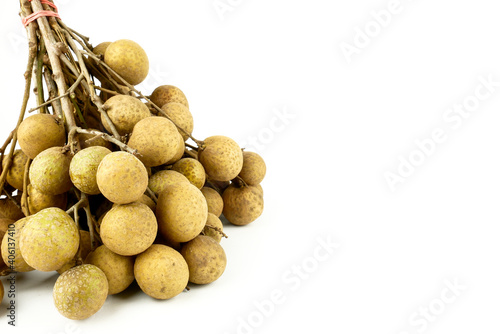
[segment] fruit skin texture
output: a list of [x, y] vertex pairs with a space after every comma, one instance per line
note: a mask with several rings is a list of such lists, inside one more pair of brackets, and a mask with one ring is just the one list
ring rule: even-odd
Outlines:
[[213, 282], [219, 278], [224, 272], [227, 262], [226, 254], [220, 244], [211, 237], [200, 235], [183, 246], [181, 250], [181, 253], [188, 265], [189, 271], [189, 281], [196, 284], [208, 284]]
[[172, 170], [176, 171], [182, 174], [194, 185], [199, 189], [201, 189], [205, 183], [206, 178], [206, 174], [202, 164], [198, 160], [191, 158], [183, 158], [177, 162], [172, 166]]
[[239, 175], [247, 185], [252, 185], [256, 186], [262, 182], [265, 176], [266, 172], [266, 165], [262, 157], [258, 153], [243, 151], [243, 166], [241, 171]]
[[[104, 55], [104, 61], [109, 66], [131, 85], [136, 85], [142, 82], [147, 77], [149, 70], [149, 61], [146, 53], [140, 45], [135, 42], [130, 40], [122, 39], [123, 40], [118, 40], [110, 44], [106, 49]], [[118, 83], [122, 83], [119, 79]]]
[[78, 250], [80, 238], [78, 229], [72, 218], [64, 211], [58, 208], [47, 208], [30, 217], [28, 221], [22, 230], [20, 241], [20, 250], [23, 257], [30, 266], [40, 271], [47, 272], [57, 270], [74, 258]]
[[246, 225], [254, 221], [262, 214], [264, 205], [262, 188], [254, 186], [249, 186], [237, 187], [234, 185], [230, 185], [224, 192], [222, 197], [224, 202], [224, 206], [223, 213], [227, 220], [233, 224], [241, 226]]
[[164, 164], [173, 158], [177, 153], [179, 144], [177, 127], [171, 121], [164, 117], [153, 116], [144, 119], [138, 122], [133, 129], [132, 134], [128, 142], [128, 146], [132, 148], [137, 149], [140, 155], [139, 159], [143, 162], [146, 167], [154, 167]]
[[59, 312], [67, 318], [74, 320], [80, 320], [87, 319], [101, 309], [108, 295], [108, 282], [106, 276], [102, 270], [95, 266], [90, 264], [84, 264], [68, 270], [58, 277], [54, 286], [53, 293], [54, 304]]
[[241, 149], [235, 141], [230, 138], [223, 136], [212, 136], [204, 140], [204, 149], [200, 150], [198, 156], [209, 177], [217, 181], [229, 181], [235, 178], [241, 171], [243, 164], [243, 154]]
[[128, 152], [113, 152], [105, 156], [98, 167], [96, 178], [99, 189], [104, 196], [113, 203], [122, 204], [131, 203], [140, 199], [146, 190], [148, 185], [148, 174], [146, 168], [139, 159], [129, 153]]
[[157, 195], [164, 191], [167, 186], [180, 182], [186, 183], [190, 183], [188, 179], [182, 174], [176, 171], [172, 170], [162, 170], [152, 175], [149, 181], [149, 186], [152, 191]]
[[27, 186], [28, 196], [28, 205], [30, 214], [32, 215], [44, 209], [51, 207], [57, 207], [61, 209], [65, 209], [67, 204], [67, 193], [63, 193], [58, 195], [48, 195], [41, 192], [35, 188], [31, 184]]
[[18, 272], [28, 272], [34, 270], [31, 266], [27, 264], [21, 253], [20, 246], [20, 241], [21, 233], [25, 225], [29, 220], [31, 216], [30, 217], [26, 217], [16, 221], [14, 229], [14, 234], [8, 236], [12, 239], [9, 241], [15, 244], [14, 252], [15, 256], [13, 266], [9, 261], [8, 257], [9, 253], [9, 249], [8, 244], [9, 238], [3, 238], [1, 246], [1, 254], [4, 262], [9, 263], [9, 267]]
[[85, 263], [94, 265], [101, 269], [106, 275], [108, 282], [108, 294], [111, 295], [119, 293], [126, 289], [134, 280], [134, 257], [122, 256], [115, 253], [108, 249], [105, 245], [101, 245], [88, 255], [85, 260]]
[[219, 228], [222, 232], [223, 228], [223, 224], [219, 218], [215, 215], [209, 212], [206, 224], [203, 230], [203, 235], [208, 236], [220, 243], [220, 242], [222, 238], [222, 234], [217, 231], [213, 229], [208, 227], [209, 226]]
[[157, 204], [156, 212], [160, 233], [167, 239], [176, 242], [186, 242], [196, 237], [203, 229], [207, 220], [208, 213], [208, 209], [206, 201], [200, 190], [190, 183], [177, 183], [166, 187], [164, 191], [160, 193]]
[[17, 131], [19, 145], [23, 151], [30, 159], [34, 159], [38, 154], [48, 148], [56, 146], [64, 146], [66, 139], [66, 135], [63, 122], [53, 115], [45, 114], [35, 114], [24, 119]]
[[92, 195], [100, 194], [96, 179], [97, 169], [101, 161], [106, 155], [112, 153], [109, 149], [99, 146], [94, 146], [82, 150], [76, 153], [71, 162], [69, 169], [69, 173], [72, 183], [81, 191], [87, 194]]
[[189, 108], [189, 104], [185, 95], [178, 87], [171, 85], [163, 85], [156, 88], [150, 96], [150, 100], [160, 108], [164, 106], [165, 104], [174, 102], [175, 103], [180, 103]]
[[194, 122], [193, 117], [191, 113], [188, 108], [184, 104], [176, 102], [171, 102], [162, 106], [161, 109], [168, 115], [172, 122], [181, 128], [180, 130], [178, 127], [178, 132], [182, 135], [184, 141], [187, 140], [192, 133], [194, 126]]
[[149, 249], [137, 256], [134, 266], [134, 274], [138, 284], [143, 292], [156, 299], [170, 299], [181, 293], [187, 285], [189, 277], [189, 271], [188, 266], [181, 254], [172, 248], [164, 245], [153, 244]]
[[[107, 112], [117, 131], [121, 136], [131, 133], [135, 125], [141, 120], [151, 116], [151, 114], [147, 106], [141, 101], [134, 97], [126, 95], [115, 95], [107, 100], [104, 104], [104, 107]], [[101, 114], [101, 121], [107, 131], [111, 133], [111, 128], [106, 119]]]
[[69, 168], [71, 160], [71, 155], [61, 147], [53, 147], [45, 150], [36, 156], [30, 167], [29, 174], [30, 181], [33, 187], [45, 194], [52, 195], [57, 195], [70, 191], [72, 184], [69, 174]]
[[[10, 168], [7, 174], [6, 180], [11, 186], [19, 190], [23, 191], [24, 179], [24, 174], [26, 163], [28, 159], [25, 153], [21, 150], [15, 150]], [[3, 159], [2, 163], [2, 167], [5, 169], [6, 164], [8, 159]]]
[[207, 201], [208, 207], [208, 211], [218, 217], [222, 214], [224, 204], [223, 200], [221, 196], [215, 189], [208, 187], [203, 187], [201, 190]]
[[156, 218], [152, 210], [145, 204], [136, 202], [128, 204], [116, 206], [106, 213], [101, 223], [100, 230], [100, 234], [103, 244], [112, 251], [120, 255], [126, 256], [130, 256], [138, 254], [144, 251], [153, 244], [158, 230], [158, 226]]

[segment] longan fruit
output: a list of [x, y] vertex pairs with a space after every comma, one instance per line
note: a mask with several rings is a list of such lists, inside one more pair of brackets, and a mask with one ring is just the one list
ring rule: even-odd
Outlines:
[[206, 139], [202, 147], [199, 151], [198, 156], [199, 160], [205, 169], [207, 174], [213, 179], [217, 181], [229, 181], [235, 178], [241, 171], [243, 164], [243, 154], [241, 149], [235, 141], [230, 138], [223, 136], [213, 136]]
[[175, 154], [170, 160], [165, 163], [165, 165], [169, 165], [173, 164], [181, 159], [184, 155], [186, 146], [185, 147], [185, 142], [183, 138], [179, 133], [177, 137], [178, 139], [178, 145], [177, 150]]
[[185, 95], [180, 89], [172, 85], [163, 85], [156, 88], [153, 92], [149, 98], [154, 104], [160, 108], [166, 104], [171, 102], [180, 103], [189, 108], [189, 104]]
[[[4, 199], [0, 199], [0, 218], [4, 218], [11, 219], [15, 221], [19, 220], [25, 216], [21, 209], [14, 203], [8, 198], [2, 198]], [[21, 200], [21, 196], [17, 195], [13, 197], [19, 201]]]
[[84, 230], [80, 230], [80, 245], [79, 252], [77, 252], [74, 258], [57, 270], [58, 273], [61, 274], [70, 269], [76, 266], [79, 261], [83, 261], [88, 255], [92, 251], [92, 246], [89, 232]]
[[152, 175], [149, 181], [149, 187], [157, 196], [168, 186], [179, 182], [190, 183], [188, 179], [182, 174], [176, 171], [172, 170], [163, 170], [159, 171]]
[[53, 293], [54, 304], [59, 312], [67, 318], [74, 320], [80, 320], [87, 319], [101, 309], [108, 295], [108, 282], [106, 276], [102, 270], [95, 266], [90, 264], [85, 264], [71, 268], [59, 276], [54, 286]]
[[186, 242], [196, 237], [203, 229], [207, 220], [208, 210], [207, 203], [201, 191], [195, 186], [190, 183], [180, 182], [166, 187], [159, 195], [156, 212], [160, 233], [166, 238], [175, 242]]
[[98, 187], [102, 194], [111, 202], [119, 204], [126, 204], [136, 201], [141, 198], [148, 186], [148, 174], [146, 168], [140, 160], [131, 154], [123, 151], [117, 151], [109, 154], [104, 157], [98, 167], [96, 177]]
[[64, 146], [66, 139], [66, 135], [63, 121], [55, 116], [48, 114], [35, 114], [23, 120], [17, 131], [17, 136], [19, 144], [24, 153], [31, 159], [33, 159], [41, 152], [51, 147], [58, 146]]
[[[92, 49], [92, 52], [102, 60], [104, 60], [104, 55], [108, 47], [112, 42], [102, 42], [100, 43]], [[97, 65], [96, 61], [92, 58], [89, 57], [89, 59], [92, 64], [92, 65], [97, 66]]]
[[263, 192], [257, 186], [246, 186], [238, 187], [233, 184], [224, 191], [222, 196], [224, 203], [223, 214], [228, 221], [235, 225], [246, 225], [254, 221], [262, 214], [264, 205], [263, 196]]
[[158, 229], [158, 224], [154, 212], [145, 204], [136, 202], [131, 204], [117, 205], [105, 214], [100, 226], [100, 236], [104, 245], [112, 251], [120, 255], [126, 256], [130, 256], [138, 254], [144, 251], [154, 243]]
[[208, 284], [213, 282], [219, 278], [224, 272], [227, 262], [225, 251], [218, 242], [209, 236], [199, 235], [194, 239], [185, 244], [181, 249], [181, 253], [188, 265], [189, 271], [189, 282], [196, 284]]
[[38, 154], [32, 162], [29, 171], [29, 178], [32, 186], [42, 193], [50, 195], [58, 195], [70, 190], [73, 185], [70, 178], [69, 171], [69, 167], [71, 160], [70, 154], [61, 147], [51, 147]]
[[[142, 82], [147, 77], [149, 70], [149, 61], [146, 53], [142, 47], [134, 41], [124, 39], [118, 40], [112, 43], [106, 48], [104, 56], [104, 62], [109, 66], [131, 85], [136, 85]], [[121, 84], [121, 80], [116, 80]]]
[[215, 215], [214, 214], [209, 212], [208, 215], [206, 224], [202, 232], [203, 235], [208, 236], [220, 243], [220, 242], [222, 238], [222, 234], [215, 229], [213, 228], [216, 228], [223, 232], [223, 224], [219, 218]]
[[134, 272], [135, 278], [141, 290], [151, 297], [164, 300], [172, 298], [179, 294], [186, 288], [189, 277], [189, 271], [188, 266], [182, 255], [177, 251], [170, 247], [164, 245], [154, 244], [144, 252], [138, 255], [135, 261], [134, 268]]
[[[132, 132], [135, 125], [141, 120], [151, 116], [151, 114], [147, 106], [137, 98], [127, 95], [115, 95], [108, 99], [103, 106], [116, 129], [119, 134], [123, 136]], [[101, 121], [107, 131], [111, 133], [111, 127], [108, 123], [103, 114], [101, 114]]]
[[184, 141], [187, 140], [192, 133], [193, 132], [194, 124], [193, 116], [189, 110], [184, 104], [176, 102], [171, 102], [162, 106], [161, 108], [169, 118], [175, 125], [179, 127], [178, 130], [182, 137]]
[[202, 164], [198, 160], [191, 158], [183, 158], [175, 163], [172, 167], [172, 170], [176, 171], [182, 174], [194, 185], [198, 188], [201, 189], [205, 183], [206, 178], [206, 174]]
[[[9, 170], [7, 174], [6, 181], [13, 187], [19, 190], [23, 191], [24, 179], [24, 174], [26, 165], [28, 158], [25, 153], [21, 150], [15, 150], [13, 155], [11, 164]], [[4, 157], [2, 163], [2, 167], [5, 169], [6, 164], [8, 160]]]
[[30, 214], [32, 215], [44, 209], [51, 207], [56, 207], [64, 210], [67, 205], [67, 193], [63, 193], [58, 195], [48, 195], [41, 192], [35, 188], [30, 184], [27, 188], [28, 196], [27, 200]]
[[243, 151], [243, 166], [241, 171], [239, 175], [247, 185], [251, 185], [255, 186], [261, 183], [265, 176], [266, 172], [266, 165], [262, 157], [258, 153]]
[[223, 200], [221, 196], [215, 189], [208, 187], [203, 187], [202, 186], [201, 191], [206, 199], [208, 207], [208, 211], [218, 217], [222, 214], [224, 204]]
[[178, 132], [176, 127], [171, 121], [164, 117], [155, 116], [151, 116], [140, 121], [136, 124], [129, 139], [128, 146], [137, 150], [139, 154], [139, 159], [143, 162], [146, 167], [153, 167], [161, 165], [172, 159], [177, 153], [179, 144], [178, 137]]
[[28, 221], [22, 229], [20, 240], [20, 250], [23, 257], [27, 264], [36, 269], [45, 272], [57, 270], [74, 258], [78, 250], [80, 239], [79, 231], [76, 224], [70, 216], [64, 211], [58, 208], [47, 208], [30, 217]]
[[91, 195], [101, 194], [97, 183], [96, 177], [98, 166], [105, 156], [111, 153], [109, 149], [99, 146], [94, 146], [81, 150], [74, 155], [69, 167], [69, 174], [72, 182], [76, 188], [85, 193]]
[[[2, 256], [0, 255], [0, 273], [7, 269], [9, 269], [8, 268], [4, 261]], [[0, 246], [3, 240], [5, 233], [4, 231], [0, 230]], [[1, 253], [1, 249], [0, 247], [0, 253]], [[1, 302], [1, 298], [0, 300]]]
[[[1, 254], [4, 262], [9, 265], [12, 270], [19, 272], [28, 272], [34, 270], [31, 266], [27, 264], [23, 257], [21, 253], [20, 246], [20, 238], [24, 227], [31, 217], [20, 218], [14, 225], [14, 229], [10, 229], [6, 232], [9, 233], [8, 238], [3, 238], [1, 246]], [[9, 255], [13, 255], [14, 255], [14, 259], [9, 261]], [[14, 249], [12, 250], [11, 246], [14, 246]], [[11, 249], [9, 254], [9, 247]]]
[[134, 280], [134, 257], [130, 256], [123, 256], [115, 253], [108, 249], [105, 245], [101, 245], [88, 255], [84, 262], [86, 263], [94, 265], [101, 269], [106, 275], [108, 282], [108, 294], [111, 295], [119, 293], [125, 290]]

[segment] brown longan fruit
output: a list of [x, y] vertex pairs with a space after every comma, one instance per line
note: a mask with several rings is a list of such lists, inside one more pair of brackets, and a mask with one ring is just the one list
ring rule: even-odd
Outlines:
[[227, 263], [227, 259], [224, 250], [218, 242], [209, 236], [199, 235], [194, 239], [185, 244], [181, 249], [181, 253], [188, 265], [189, 271], [189, 282], [197, 284], [208, 284], [213, 282], [219, 278], [223, 273]]
[[108, 249], [105, 245], [101, 245], [88, 255], [85, 260], [85, 263], [94, 265], [101, 269], [106, 275], [108, 282], [108, 294], [111, 295], [119, 293], [125, 290], [134, 280], [134, 257], [130, 256], [123, 256], [115, 253]]
[[185, 147], [185, 142], [183, 138], [179, 133], [177, 137], [178, 139], [178, 146], [177, 150], [175, 154], [170, 160], [165, 163], [165, 165], [171, 165], [180, 160], [184, 155], [186, 146]]
[[[6, 177], [6, 181], [13, 187], [19, 190], [23, 191], [24, 179], [24, 174], [26, 165], [28, 158], [25, 153], [21, 150], [15, 150], [13, 155], [11, 164], [8, 172]], [[2, 163], [2, 167], [5, 169], [6, 164], [8, 160], [4, 157]]]
[[[0, 274], [1, 273], [9, 268], [8, 267], [5, 263], [2, 257], [0, 253]], [[0, 231], [0, 247], [1, 245], [1, 244], [5, 235], [5, 232], [1, 230]], [[0, 252], [1, 254], [1, 246], [0, 248]], [[0, 300], [1, 302], [1, 298]]]
[[168, 186], [179, 182], [190, 183], [188, 179], [182, 174], [176, 171], [172, 170], [163, 170], [159, 171], [152, 175], [149, 181], [149, 187], [157, 196]]
[[172, 298], [178, 295], [186, 288], [189, 277], [189, 271], [188, 266], [182, 255], [177, 251], [170, 247], [163, 245], [153, 244], [150, 248], [137, 256], [134, 266], [134, 272], [135, 278], [141, 290], [151, 297], [164, 300]]
[[222, 214], [224, 204], [223, 200], [221, 196], [215, 189], [208, 187], [202, 187], [201, 191], [206, 199], [208, 207], [208, 211], [218, 217]]
[[71, 160], [70, 154], [61, 147], [51, 147], [38, 154], [32, 162], [29, 171], [29, 178], [32, 186], [44, 194], [53, 195], [61, 194], [70, 190], [73, 185], [72, 184], [69, 173], [69, 168]]
[[[108, 47], [112, 42], [102, 42], [100, 43], [92, 49], [92, 52], [102, 60], [104, 60], [104, 55]], [[92, 58], [89, 57], [89, 59], [92, 65], [97, 66], [97, 65], [96, 61]]]
[[102, 194], [111, 202], [119, 204], [124, 204], [136, 201], [145, 193], [148, 185], [148, 174], [146, 168], [140, 160], [131, 154], [123, 151], [117, 151], [109, 154], [104, 157], [98, 167], [96, 177], [98, 187]]
[[[105, 63], [109, 66], [131, 85], [136, 85], [142, 82], [147, 77], [149, 70], [149, 61], [146, 53], [140, 45], [133, 41], [125, 39], [118, 40], [110, 44], [106, 49], [104, 56]], [[116, 80], [121, 84], [121, 80]]]
[[180, 89], [172, 85], [163, 85], [156, 88], [153, 92], [150, 97], [151, 102], [160, 108], [166, 104], [171, 102], [180, 103], [189, 108], [189, 104], [185, 95]]
[[206, 178], [206, 174], [202, 164], [198, 160], [191, 158], [183, 158], [178, 161], [172, 166], [172, 170], [176, 171], [182, 174], [194, 185], [199, 189], [201, 189], [205, 183]]
[[67, 203], [67, 193], [64, 193], [56, 195], [48, 195], [41, 192], [35, 188], [31, 184], [27, 186], [28, 198], [28, 206], [30, 214], [32, 215], [44, 209], [51, 207], [55, 207], [65, 210]]
[[[4, 262], [9, 264], [9, 267], [13, 270], [19, 272], [28, 272], [34, 270], [31, 266], [27, 264], [23, 257], [21, 253], [20, 246], [20, 239], [23, 229], [25, 225], [29, 220], [31, 216], [30, 217], [26, 217], [19, 220], [14, 224], [14, 228], [8, 230], [9, 238], [3, 238], [1, 246], [1, 254]], [[9, 254], [9, 250], [14, 245], [14, 250], [11, 249]], [[11, 256], [10, 262], [9, 260], [9, 255]], [[15, 257], [12, 262], [12, 256]]]
[[158, 224], [154, 212], [145, 204], [136, 202], [131, 204], [117, 205], [107, 212], [102, 221], [100, 227], [100, 236], [104, 245], [112, 251], [120, 255], [126, 256], [130, 256], [138, 254], [144, 251], [154, 243], [158, 229]]
[[72, 182], [76, 188], [85, 193], [91, 195], [95, 195], [100, 194], [99, 186], [98, 188], [96, 177], [98, 166], [105, 156], [112, 152], [107, 148], [99, 146], [94, 146], [81, 150], [74, 155], [69, 167], [69, 174]]
[[64, 124], [60, 119], [55, 116], [48, 114], [35, 114], [24, 119], [17, 131], [17, 136], [19, 144], [24, 153], [31, 159], [33, 159], [41, 152], [51, 147], [58, 146], [64, 146], [66, 139]]
[[146, 167], [154, 167], [164, 164], [170, 160], [176, 155], [179, 145], [178, 136], [178, 132], [174, 124], [169, 120], [164, 117], [152, 116], [139, 121], [136, 125], [133, 130], [127, 145], [137, 150], [139, 154], [139, 159], [143, 162]]
[[200, 190], [190, 183], [180, 182], [166, 187], [159, 195], [157, 204], [156, 215], [158, 220], [159, 230], [164, 237], [175, 242], [186, 242], [196, 237], [203, 229], [207, 220], [208, 210], [207, 203], [203, 195]]
[[194, 124], [193, 116], [189, 110], [184, 104], [176, 102], [171, 102], [162, 106], [161, 108], [173, 123], [178, 126], [178, 130], [182, 137], [184, 141], [188, 139], [193, 132]]
[[[3, 198], [1, 199], [0, 200], [0, 218], [4, 218], [11, 219], [15, 221], [19, 220], [25, 216], [21, 209], [14, 203], [8, 198]], [[20, 194], [13, 197], [20, 202], [21, 198]]]
[[74, 258], [57, 270], [58, 273], [61, 274], [70, 269], [74, 267], [79, 263], [85, 259], [92, 250], [92, 246], [89, 232], [84, 230], [80, 230], [80, 247]]
[[241, 149], [235, 141], [230, 138], [223, 136], [214, 136], [207, 138], [199, 151], [198, 156], [199, 160], [205, 169], [207, 174], [213, 179], [217, 181], [229, 181], [235, 178], [241, 171], [243, 164], [243, 154]]
[[21, 253], [26, 263], [37, 270], [46, 272], [57, 270], [74, 258], [78, 250], [80, 239], [79, 231], [76, 224], [70, 216], [64, 211], [58, 208], [47, 208], [30, 217], [28, 221], [23, 228], [19, 239]]
[[261, 183], [265, 176], [266, 172], [266, 165], [262, 157], [258, 153], [243, 151], [243, 166], [241, 171], [239, 175], [247, 185], [251, 185], [255, 186]]
[[[141, 120], [151, 116], [151, 114], [147, 106], [137, 98], [127, 95], [115, 95], [108, 99], [103, 106], [116, 129], [119, 134], [123, 136], [132, 132], [135, 125]], [[111, 133], [111, 127], [108, 123], [103, 114], [101, 114], [101, 121], [107, 131]]]
[[222, 196], [224, 203], [223, 214], [228, 221], [235, 225], [246, 225], [254, 221], [262, 214], [264, 205], [263, 196], [263, 192], [257, 186], [246, 186], [238, 187], [233, 184], [224, 191]]
[[90, 264], [85, 264], [71, 268], [58, 277], [54, 286], [53, 293], [54, 304], [59, 312], [67, 318], [74, 320], [80, 320], [87, 319], [101, 309], [108, 295], [108, 282], [106, 276], [102, 270], [95, 266]]
[[219, 218], [215, 215], [214, 214], [209, 212], [208, 215], [206, 224], [202, 232], [203, 235], [208, 236], [220, 243], [221, 240], [223, 235], [217, 230], [223, 231], [223, 224]]

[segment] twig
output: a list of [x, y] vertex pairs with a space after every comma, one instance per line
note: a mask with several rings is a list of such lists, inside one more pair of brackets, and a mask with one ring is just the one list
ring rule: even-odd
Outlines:
[[31, 163], [31, 159], [28, 158], [26, 162], [25, 167], [23, 179], [23, 191], [21, 199], [21, 208], [25, 216], [28, 217], [30, 214], [29, 206], [28, 201], [28, 191], [27, 191], [29, 180], [29, 170]]

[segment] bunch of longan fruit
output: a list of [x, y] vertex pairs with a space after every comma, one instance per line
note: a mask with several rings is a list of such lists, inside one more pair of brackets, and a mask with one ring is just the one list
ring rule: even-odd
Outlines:
[[[263, 212], [263, 190], [260, 184], [266, 173], [266, 164], [259, 154], [245, 151], [231, 138], [219, 134], [200, 141], [193, 137], [194, 122], [185, 94], [177, 87], [170, 85], [159, 86], [146, 97], [133, 88], [147, 78], [149, 63], [145, 50], [129, 39], [101, 44], [82, 54], [92, 80], [93, 86], [73, 75], [66, 74], [66, 84], [74, 90], [64, 98], [71, 98], [75, 125], [68, 126], [67, 115], [58, 113], [62, 98], [47, 97], [40, 101], [34, 113], [22, 119], [14, 131], [18, 145], [10, 156], [2, 148], [2, 193], [7, 195], [0, 199], [0, 273], [39, 271], [59, 273], [53, 292], [55, 308], [64, 316], [71, 319], [86, 319], [100, 310], [108, 296], [122, 292], [135, 280], [142, 291], [155, 299], [170, 299], [184, 291], [189, 284], [209, 284], [222, 276], [226, 266], [226, 254], [220, 243], [225, 234], [222, 214], [229, 223], [241, 226], [255, 221]], [[42, 68], [50, 72], [52, 63], [42, 57]], [[97, 99], [85, 93], [89, 88], [98, 91]], [[4, 296], [0, 281], [0, 298]]]

